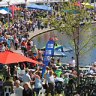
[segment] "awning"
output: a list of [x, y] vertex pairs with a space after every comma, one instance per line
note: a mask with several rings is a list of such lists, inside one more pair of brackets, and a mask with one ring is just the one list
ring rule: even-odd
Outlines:
[[9, 14], [9, 12], [3, 9], [1, 9], [0, 12], [0, 14]]
[[52, 8], [46, 5], [43, 5], [31, 4], [32, 5], [28, 5], [27, 8], [30, 9], [35, 9], [42, 10], [51, 11], [52, 9]]

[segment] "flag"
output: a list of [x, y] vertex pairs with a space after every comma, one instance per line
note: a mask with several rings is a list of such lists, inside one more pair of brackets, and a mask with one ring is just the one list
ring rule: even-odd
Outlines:
[[15, 6], [13, 5], [11, 6], [10, 7], [10, 8], [12, 12], [12, 20], [14, 18]]
[[51, 58], [54, 54], [54, 44], [55, 44], [54, 40], [51, 39], [47, 42], [44, 54], [44, 57], [43, 62], [45, 66], [43, 66], [42, 73], [42, 77], [44, 77], [44, 74], [46, 70], [46, 65], [47, 67], [49, 63], [51, 59]]

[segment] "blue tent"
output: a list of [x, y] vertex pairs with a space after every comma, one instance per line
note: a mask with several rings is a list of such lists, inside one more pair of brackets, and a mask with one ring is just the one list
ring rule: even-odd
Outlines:
[[1, 7], [0, 10], [4, 9], [5, 11], [10, 12], [11, 10], [9, 8], [5, 7]]
[[66, 57], [66, 54], [65, 53], [60, 51], [54, 50], [54, 57]]
[[28, 5], [27, 8], [30, 9], [36, 9], [40, 10], [51, 11], [52, 9], [52, 8], [46, 5], [42, 5], [32, 4], [30, 5]]
[[32, 5], [28, 5], [27, 8], [30, 9], [38, 9], [39, 7], [39, 6], [35, 4], [30, 4]]
[[56, 47], [55, 50], [63, 52], [69, 52], [73, 50], [73, 49], [69, 47], [67, 48], [61, 45], [61, 46]]
[[46, 5], [39, 5], [41, 10], [51, 11], [52, 9], [52, 8]]

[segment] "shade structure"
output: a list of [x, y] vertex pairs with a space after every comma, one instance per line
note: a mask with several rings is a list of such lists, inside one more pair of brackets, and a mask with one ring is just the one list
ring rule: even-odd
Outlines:
[[86, 2], [84, 3], [83, 1], [82, 5], [83, 5], [87, 8], [92, 9], [90, 8], [94, 8], [95, 7], [90, 4], [91, 3]]
[[28, 3], [40, 3], [47, 2], [47, 0], [27, 0]]
[[7, 2], [3, 1], [0, 2], [0, 7], [3, 7], [8, 6]]
[[[50, 2], [51, 3], [51, 2], [65, 2], [63, 0], [27, 0], [27, 2], [29, 2], [29, 3], [47, 3], [47, 2]], [[66, 0], [65, 0], [66, 1]], [[68, 1], [68, 0], [67, 1]]]
[[65, 53], [60, 51], [54, 50], [54, 56], [52, 57], [66, 57], [66, 54], [63, 54]]
[[30, 9], [35, 9], [40, 10], [51, 11], [52, 9], [52, 8], [46, 5], [42, 5], [32, 4], [31, 5], [27, 5], [27, 8]]
[[1, 7], [0, 10], [2, 10], [2, 9], [8, 12], [12, 12], [11, 11], [8, 7]]
[[86, 2], [84, 3], [83, 1], [82, 5], [88, 6], [92, 5], [90, 3]]
[[9, 12], [5, 11], [7, 10], [1, 9], [0, 12], [0, 14], [9, 14]]
[[[54, 50], [56, 50], [62, 52], [69, 52], [73, 50], [71, 47], [68, 47], [68, 48], [58, 44], [56, 46], [55, 44]], [[45, 50], [45, 45], [42, 49], [41, 47], [41, 50]]]
[[2, 0], [2, 2], [6, 2], [7, 3], [6, 5], [7, 7], [9, 2], [9, 5], [16, 5], [21, 4], [25, 4], [27, 2], [24, 0]]
[[9, 51], [0, 52], [0, 64], [9, 64], [23, 62], [28, 62], [36, 64], [40, 63], [36, 61], [22, 55], [8, 50]]

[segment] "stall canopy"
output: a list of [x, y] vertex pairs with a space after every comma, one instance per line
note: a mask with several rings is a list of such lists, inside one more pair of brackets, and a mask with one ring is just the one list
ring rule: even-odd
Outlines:
[[42, 3], [48, 1], [46, 0], [27, 0], [28, 3]]
[[27, 8], [30, 9], [35, 9], [42, 10], [51, 11], [52, 9], [52, 8], [46, 5], [43, 5], [31, 4], [32, 5], [28, 5]]
[[8, 12], [12, 11], [10, 9], [6, 7], [2, 7], [1, 9], [0, 7], [0, 10], [4, 10]]
[[8, 8], [0, 8], [0, 14], [10, 14], [10, 9]]
[[0, 9], [0, 14], [8, 14], [10, 13], [5, 10], [3, 8], [1, 11]]
[[21, 4], [25, 4], [25, 0], [2, 0], [1, 4], [6, 5], [4, 6], [8, 6], [8, 2], [9, 4], [10, 5], [16, 5]]
[[7, 51], [3, 52], [0, 52], [0, 64], [9, 64], [23, 62], [28, 62], [36, 64], [38, 64], [40, 63], [36, 61], [22, 55], [11, 51]]
[[0, 7], [3, 7], [8, 6], [7, 2], [3, 1], [0, 2]]
[[32, 3], [39, 3], [52, 2], [63, 2], [63, 0], [27, 0], [27, 2]]

